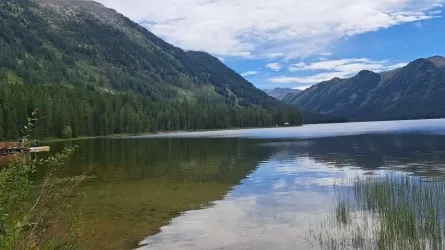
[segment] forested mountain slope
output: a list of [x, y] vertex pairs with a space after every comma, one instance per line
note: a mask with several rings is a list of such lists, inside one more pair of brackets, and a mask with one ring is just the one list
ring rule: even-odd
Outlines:
[[163, 41], [142, 27], [114, 11], [92, 1], [86, 0], [1, 0], [0, 5], [0, 138], [14, 139], [18, 137], [18, 126], [23, 123], [29, 110], [35, 107], [41, 107], [41, 120], [37, 125], [37, 137], [62, 136], [62, 129], [70, 127], [74, 136], [83, 135], [99, 135], [128, 132], [132, 133], [156, 130], [200, 129], [274, 125], [283, 123], [300, 124], [299, 110], [284, 105], [262, 92], [208, 53], [191, 51], [186, 52]]
[[382, 73], [376, 73], [369, 71], [362, 71], [354, 77], [346, 79], [340, 79], [336, 78], [313, 86], [287, 102], [312, 112], [331, 115], [357, 121], [378, 120], [415, 119], [445, 117], [445, 57], [435, 56], [416, 60], [402, 68]]

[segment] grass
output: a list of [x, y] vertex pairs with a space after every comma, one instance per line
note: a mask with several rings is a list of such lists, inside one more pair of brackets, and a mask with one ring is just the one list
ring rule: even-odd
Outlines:
[[14, 71], [8, 70], [7, 73], [7, 82], [13, 84], [23, 84], [24, 82], [22, 78], [18, 77]]
[[392, 249], [443, 249], [445, 245], [445, 198], [445, 182], [440, 180], [425, 180], [419, 177], [391, 174], [384, 177], [368, 177], [364, 179], [351, 180], [352, 188], [339, 188], [337, 204], [332, 214], [325, 219], [318, 228], [312, 231], [312, 236], [320, 245], [324, 249]]
[[[42, 160], [36, 161], [27, 161], [21, 157], [14, 158], [6, 168], [2, 168], [0, 172], [0, 249], [75, 249], [77, 245], [76, 241], [77, 235], [77, 211], [66, 202], [72, 195], [75, 187], [86, 179], [85, 175], [70, 177], [63, 176], [62, 172], [66, 162], [74, 152], [74, 148], [71, 148]], [[34, 181], [31, 177], [38, 167], [46, 166], [46, 173], [40, 181]]]
[[[68, 141], [75, 141], [92, 139], [101, 138], [108, 138], [125, 136], [129, 136], [130, 134], [123, 133], [121, 134], [116, 134], [104, 136], [82, 136], [71, 138], [64, 138], [66, 139], [60, 138], [46, 138], [42, 140], [41, 141], [41, 142], [46, 143], [65, 142]], [[145, 132], [144, 134], [146, 134]]]

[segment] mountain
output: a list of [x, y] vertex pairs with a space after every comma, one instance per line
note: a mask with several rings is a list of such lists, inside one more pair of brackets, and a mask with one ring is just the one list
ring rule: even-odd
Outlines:
[[42, 118], [37, 129], [38, 136], [62, 136], [62, 129], [72, 130], [74, 136], [164, 130], [180, 130], [257, 126], [265, 126], [290, 122], [296, 125], [300, 123], [298, 109], [285, 105], [262, 92], [216, 58], [204, 52], [184, 51], [165, 42], [144, 28], [115, 11], [95, 2], [87, 0], [1, 0], [0, 5], [0, 116], [0, 138], [18, 138], [17, 124], [22, 124], [31, 108], [40, 106]]
[[379, 73], [365, 70], [350, 78], [344, 79], [335, 78], [315, 85], [295, 97], [285, 101], [308, 111], [323, 114], [331, 115], [357, 121], [412, 119], [434, 118], [445, 117], [445, 58], [440, 56], [418, 59], [401, 68], [385, 72]]
[[287, 96], [295, 97], [295, 96], [303, 91], [295, 89], [287, 88], [276, 88], [274, 89], [263, 89], [264, 92], [270, 96], [276, 99], [281, 101]]
[[332, 115], [321, 114], [301, 109], [300, 111], [301, 115], [302, 123], [305, 124], [319, 124], [338, 123], [344, 123], [348, 122], [348, 120], [344, 118], [337, 117]]

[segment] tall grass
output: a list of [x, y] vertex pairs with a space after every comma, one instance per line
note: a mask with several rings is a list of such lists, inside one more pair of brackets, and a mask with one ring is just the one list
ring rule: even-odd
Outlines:
[[[74, 152], [74, 148], [70, 148], [40, 161], [29, 161], [19, 156], [13, 159], [8, 166], [0, 169], [0, 249], [76, 249], [78, 245], [77, 239], [80, 232], [78, 230], [80, 222], [78, 218], [80, 214], [69, 202], [70, 197], [75, 196], [74, 188], [83, 181], [87, 179], [86, 175], [71, 177], [64, 177], [63, 168], [68, 159]], [[35, 182], [32, 177], [38, 167], [47, 167], [45, 175], [41, 180]]]
[[427, 180], [417, 177], [393, 174], [382, 177], [368, 177], [364, 179], [357, 179], [351, 180], [351, 188], [338, 188], [338, 198], [335, 209], [311, 235], [319, 242], [323, 249], [429, 249], [444, 249], [445, 245], [445, 181]]

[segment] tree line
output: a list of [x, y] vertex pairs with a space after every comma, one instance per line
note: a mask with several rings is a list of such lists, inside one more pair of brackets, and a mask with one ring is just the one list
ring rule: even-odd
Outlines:
[[242, 127], [259, 127], [281, 125], [287, 122], [293, 125], [300, 124], [300, 116], [298, 111], [293, 108], [282, 108], [271, 111], [258, 108], [229, 105], [224, 101], [203, 95], [193, 100], [185, 99], [165, 102], [153, 101], [148, 97], [133, 93], [122, 93], [97, 90], [89, 86], [45, 85], [12, 84], [4, 83], [0, 85], [0, 140], [20, 138], [20, 128], [26, 125], [26, 119], [35, 107], [40, 109], [40, 116], [34, 131], [37, 138], [92, 136], [100, 136], [114, 134], [182, 130], [216, 129]]

